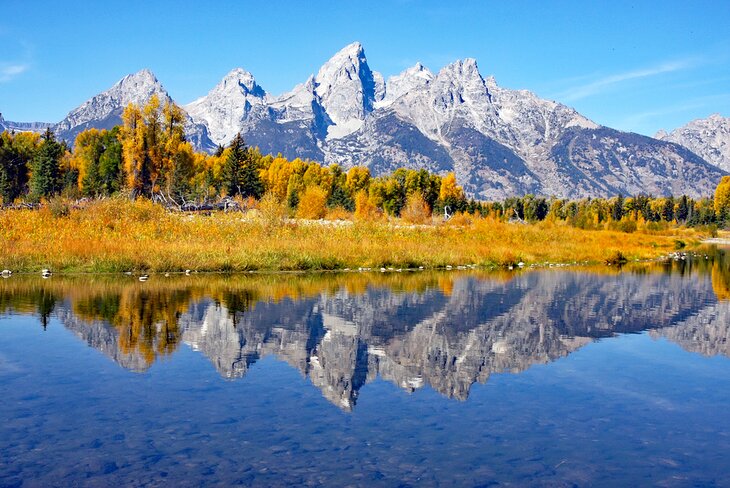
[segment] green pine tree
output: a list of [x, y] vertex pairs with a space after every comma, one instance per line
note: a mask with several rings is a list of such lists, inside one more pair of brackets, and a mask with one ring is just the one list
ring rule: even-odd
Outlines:
[[619, 221], [623, 218], [624, 214], [624, 200], [623, 195], [619, 194], [611, 209], [611, 213], [613, 221]]
[[257, 151], [251, 148], [247, 148], [245, 152], [245, 156], [241, 170], [241, 196], [246, 197], [252, 197], [256, 199], [262, 199], [264, 192], [264, 185], [261, 179], [260, 174], [259, 162], [260, 156]]
[[43, 140], [38, 149], [31, 163], [31, 177], [29, 183], [32, 197], [36, 199], [52, 196], [60, 192], [62, 185], [62, 179], [60, 162], [63, 154], [63, 147], [55, 138], [53, 132], [48, 128], [42, 138]]
[[15, 199], [23, 192], [22, 188], [25, 184], [25, 180], [24, 175], [27, 174], [27, 169], [18, 151], [13, 145], [12, 137], [7, 133], [3, 133], [0, 137], [0, 196], [4, 204], [12, 204]]
[[222, 174], [223, 183], [228, 195], [233, 196], [239, 195], [243, 197], [252, 197], [259, 199], [263, 196], [264, 190], [264, 186], [260, 177], [258, 163], [255, 152], [246, 146], [242, 135], [239, 132], [231, 143], [230, 147], [230, 151], [223, 168]]
[[231, 197], [241, 194], [241, 170], [247, 152], [247, 148], [242, 136], [239, 132], [234, 138], [229, 146], [230, 150], [222, 169], [222, 183], [227, 195]]

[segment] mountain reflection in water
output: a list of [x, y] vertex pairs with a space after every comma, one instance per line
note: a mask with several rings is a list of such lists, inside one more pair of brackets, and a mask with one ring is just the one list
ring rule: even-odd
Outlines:
[[597, 339], [618, 334], [650, 330], [653, 337], [664, 337], [695, 353], [730, 356], [730, 258], [721, 250], [712, 250], [695, 258], [617, 270], [547, 270], [517, 273], [433, 273], [423, 272], [380, 274], [348, 273], [313, 275], [262, 275], [169, 277], [154, 276], [145, 284], [128, 277], [57, 277], [47, 280], [19, 276], [0, 282], [0, 312], [38, 314], [44, 328], [54, 314], [67, 329], [123, 367], [141, 373], [159, 359], [185, 344], [207, 356], [221, 376], [232, 379], [244, 377], [254, 362], [271, 354], [305, 374], [330, 402], [347, 411], [354, 407], [361, 387], [378, 376], [410, 391], [427, 385], [447, 397], [465, 401], [474, 382], [486, 383], [492, 373], [517, 372], [556, 360]]

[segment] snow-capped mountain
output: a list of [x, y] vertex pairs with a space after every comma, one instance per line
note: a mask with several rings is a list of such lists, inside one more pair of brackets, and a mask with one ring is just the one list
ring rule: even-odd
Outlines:
[[677, 143], [686, 147], [709, 162], [725, 171], [730, 171], [730, 119], [717, 114], [713, 114], [706, 118], [692, 121], [685, 125], [670, 132], [660, 131], [654, 136], [658, 139]]
[[[697, 197], [711, 195], [718, 181], [730, 168], [699, 148], [688, 149], [673, 142], [618, 131], [599, 125], [564, 104], [540, 98], [530, 91], [501, 88], [493, 77], [483, 78], [475, 59], [459, 60], [434, 73], [420, 63], [385, 81], [382, 75], [369, 67], [362, 44], [356, 42], [340, 50], [306, 81], [280, 96], [269, 95], [250, 73], [240, 68], [232, 70], [207, 95], [183, 107], [190, 116], [186, 124], [187, 137], [200, 149], [211, 150], [216, 144], [227, 145], [238, 132], [264, 153], [280, 153], [289, 158], [309, 159], [345, 166], [366, 165], [376, 176], [404, 166], [439, 172], [453, 171], [469, 195], [483, 199], [496, 199], [529, 193], [572, 198], [650, 193], [655, 195], [686, 194]], [[142, 104], [154, 94], [167, 101], [170, 97], [151, 72], [144, 70], [127, 77], [73, 111], [55, 127], [59, 136], [71, 142], [78, 132], [88, 127], [110, 127], [119, 123], [122, 110], [130, 102]]]
[[382, 75], [371, 71], [367, 63], [364, 51], [360, 43], [356, 42], [347, 46], [336, 54], [325, 64], [321, 67], [314, 80], [315, 84], [315, 91], [324, 110], [329, 116], [332, 123], [328, 128], [327, 139], [334, 139], [343, 137], [359, 129], [365, 118], [373, 109], [374, 104], [384, 96], [385, 89]]
[[598, 125], [568, 106], [540, 98], [530, 91], [500, 88], [493, 77], [483, 78], [474, 59], [458, 60], [434, 74], [420, 63], [387, 80], [369, 67], [362, 45], [354, 42], [335, 54], [306, 82], [280, 97], [260, 96], [246, 99], [252, 108], [234, 110], [236, 117], [227, 117], [226, 131], [216, 132], [222, 114], [241, 103], [218, 95], [220, 84], [207, 96], [186, 107], [196, 122], [206, 125], [217, 144], [227, 144], [236, 132], [242, 131], [247, 141], [264, 152], [279, 153], [291, 158], [304, 157], [345, 166], [367, 165], [375, 175], [385, 173], [403, 166], [428, 169], [436, 172], [454, 171], [467, 193], [487, 200], [528, 193], [573, 197], [624, 195], [635, 193], [709, 195], [723, 173], [683, 147], [635, 134], [621, 132]]
[[252, 74], [240, 68], [236, 68], [230, 72], [205, 96], [184, 107], [194, 121], [202, 121], [207, 126], [210, 138], [217, 144], [226, 144], [251, 120], [265, 117], [271, 98], [256, 82]]
[[60, 137], [73, 141], [78, 133], [90, 127], [110, 129], [114, 126], [121, 123], [121, 116], [124, 109], [130, 102], [141, 106], [148, 101], [153, 95], [157, 95], [162, 103], [171, 99], [152, 72], [146, 68], [136, 73], [125, 76], [108, 90], [93, 97], [72, 111], [60, 122], [54, 128]]
[[[58, 137], [73, 143], [77, 134], [89, 128], [109, 129], [122, 123], [121, 116], [124, 110], [130, 103], [142, 106], [155, 94], [162, 104], [172, 100], [168, 93], [152, 72], [146, 68], [136, 73], [125, 76], [109, 89], [93, 97], [69, 113], [62, 121], [55, 125], [53, 129]], [[214, 147], [207, 134], [207, 127], [196, 124], [188, 115], [185, 122], [185, 131], [189, 140], [197, 149], [210, 150]]]

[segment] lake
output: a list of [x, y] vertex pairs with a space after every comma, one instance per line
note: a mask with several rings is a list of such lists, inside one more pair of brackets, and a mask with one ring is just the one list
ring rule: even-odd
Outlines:
[[152, 275], [146, 283], [133, 276], [14, 276], [0, 283], [0, 486], [198, 486], [202, 485], [449, 486], [724, 486], [730, 486], [730, 254], [714, 248], [660, 263], [613, 267], [497, 271], [209, 275]]

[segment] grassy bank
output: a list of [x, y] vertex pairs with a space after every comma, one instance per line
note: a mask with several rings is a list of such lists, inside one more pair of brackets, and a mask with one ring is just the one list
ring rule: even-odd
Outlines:
[[462, 218], [436, 225], [410, 226], [396, 220], [372, 222], [344, 221], [288, 221], [263, 217], [256, 213], [213, 213], [209, 215], [174, 213], [146, 201], [129, 202], [120, 198], [90, 203], [83, 208], [58, 211], [49, 206], [39, 210], [0, 210], [0, 268], [31, 272], [46, 268], [62, 272], [180, 271], [188, 269], [202, 271], [297, 270], [334, 269], [365, 267], [440, 267], [449, 265], [476, 264], [484, 266], [500, 266], [518, 262], [543, 263], [602, 262], [619, 252], [629, 259], [651, 259], [673, 251], [679, 239], [691, 248], [704, 236], [692, 230], [676, 229], [653, 233], [582, 230], [559, 223], [543, 222], [532, 225], [511, 224], [492, 219]]

